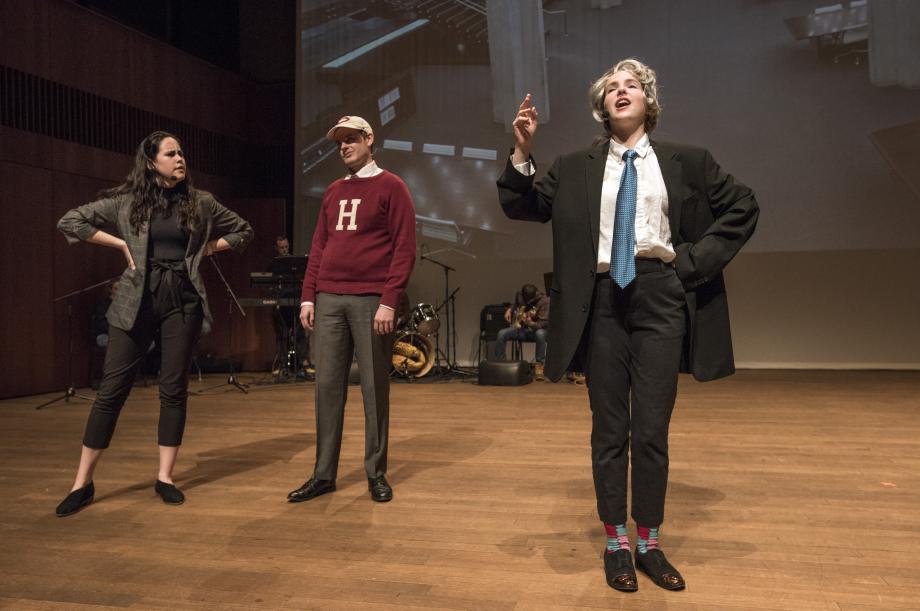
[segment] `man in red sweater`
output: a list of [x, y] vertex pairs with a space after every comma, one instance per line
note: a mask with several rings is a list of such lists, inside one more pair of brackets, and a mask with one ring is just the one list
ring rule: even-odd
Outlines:
[[300, 321], [313, 334], [316, 375], [316, 462], [312, 476], [302, 486], [287, 495], [290, 502], [303, 502], [334, 490], [341, 444], [349, 368], [355, 353], [359, 367], [365, 415], [365, 468], [372, 500], [382, 502], [392, 500], [392, 489], [386, 479], [391, 349], [389, 338], [395, 327], [395, 309], [409, 279], [415, 260], [415, 211], [407, 187], [399, 177], [378, 167], [373, 160], [374, 133], [370, 125], [358, 116], [344, 116], [326, 135], [337, 144], [348, 174], [330, 185], [325, 192], [314, 236], [302, 291]]

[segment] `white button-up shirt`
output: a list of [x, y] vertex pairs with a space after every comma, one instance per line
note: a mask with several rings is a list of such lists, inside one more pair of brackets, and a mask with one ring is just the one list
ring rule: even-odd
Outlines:
[[[636, 256], [647, 258], [657, 258], [669, 264], [676, 256], [672, 246], [668, 216], [668, 195], [657, 158], [646, 133], [635, 147], [638, 156], [633, 160], [637, 171], [637, 202], [635, 222]], [[627, 148], [611, 138], [603, 179], [599, 228], [597, 272], [609, 272], [615, 219], [616, 201], [622, 173], [625, 163], [622, 157]], [[531, 163], [527, 162], [513, 166], [524, 175], [531, 175], [536, 172]]]
[[[635, 147], [638, 156], [634, 159], [637, 175], [637, 195], [635, 223], [636, 246], [635, 251], [636, 256], [647, 258], [657, 258], [669, 264], [676, 256], [672, 246], [668, 216], [668, 195], [657, 158], [646, 133]], [[597, 272], [609, 271], [616, 211], [616, 202], [625, 161], [621, 157], [628, 150], [626, 146], [611, 139], [603, 180], [599, 229]]]

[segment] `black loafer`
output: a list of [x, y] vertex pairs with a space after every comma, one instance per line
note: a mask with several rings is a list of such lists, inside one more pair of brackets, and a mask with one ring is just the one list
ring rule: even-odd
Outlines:
[[57, 517], [64, 517], [75, 513], [92, 502], [94, 498], [94, 482], [90, 482], [83, 487], [69, 493], [61, 503], [57, 506], [56, 511]]
[[392, 488], [387, 481], [384, 475], [380, 475], [372, 478], [368, 478], [368, 485], [372, 500], [376, 502], [387, 502], [393, 499], [393, 494]]
[[299, 488], [293, 491], [288, 494], [288, 502], [303, 502], [336, 490], [335, 480], [321, 480], [310, 478]]
[[685, 581], [681, 575], [667, 560], [662, 550], [656, 548], [649, 550], [643, 554], [636, 551], [635, 557], [637, 568], [647, 575], [656, 585], [667, 590], [676, 591], [685, 589]]
[[184, 494], [174, 485], [157, 480], [155, 487], [155, 491], [162, 499], [164, 503], [172, 505], [181, 505], [185, 500]]
[[612, 552], [604, 550], [604, 568], [607, 583], [610, 587], [619, 591], [628, 592], [634, 592], [638, 590], [638, 585], [637, 578], [630, 551], [626, 549], [620, 549]]

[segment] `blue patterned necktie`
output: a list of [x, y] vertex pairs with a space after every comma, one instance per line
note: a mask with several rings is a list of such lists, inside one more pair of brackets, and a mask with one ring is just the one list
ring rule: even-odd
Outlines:
[[637, 173], [634, 163], [637, 152], [633, 149], [629, 149], [623, 155], [624, 165], [616, 201], [615, 222], [611, 256], [610, 275], [619, 287], [625, 288], [635, 279], [635, 219], [637, 199]]

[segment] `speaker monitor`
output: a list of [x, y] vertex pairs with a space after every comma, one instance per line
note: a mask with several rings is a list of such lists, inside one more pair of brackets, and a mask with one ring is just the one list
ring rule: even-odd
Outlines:
[[480, 361], [478, 379], [480, 385], [509, 386], [519, 386], [528, 384], [533, 381], [533, 373], [530, 364], [526, 361]]

